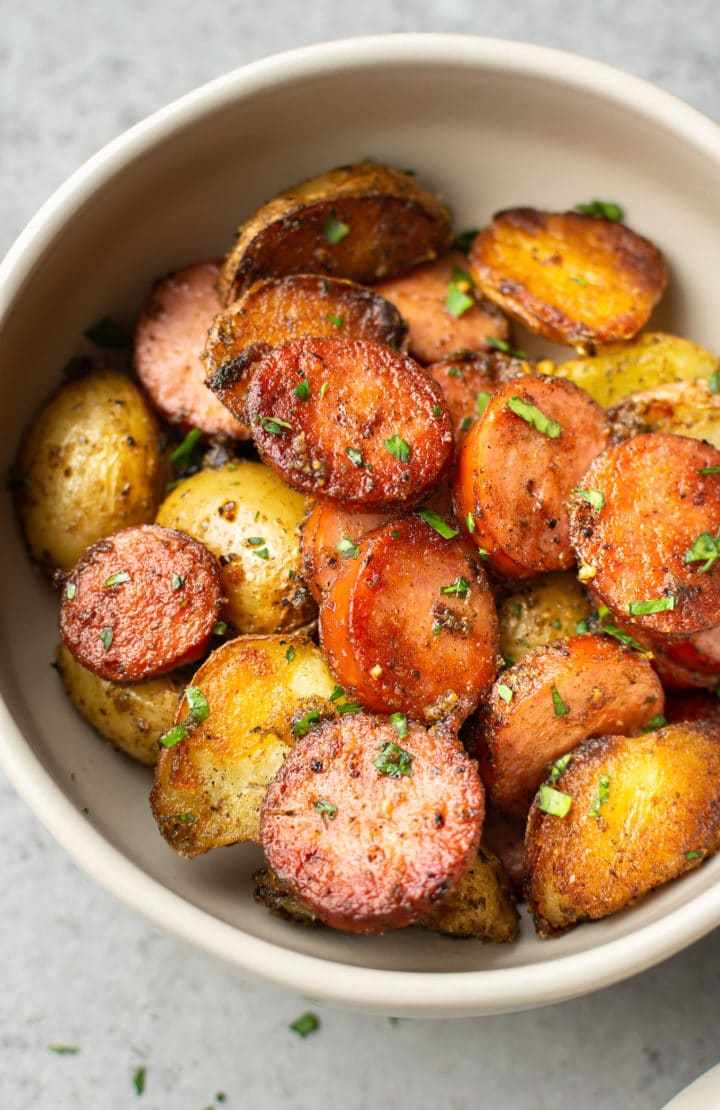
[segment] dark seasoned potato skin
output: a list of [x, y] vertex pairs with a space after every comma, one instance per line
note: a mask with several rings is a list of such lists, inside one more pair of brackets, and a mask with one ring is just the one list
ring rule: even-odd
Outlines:
[[[530, 812], [526, 833], [527, 901], [541, 939], [559, 934], [582, 920], [601, 918], [625, 908], [655, 888], [696, 867], [720, 847], [720, 728], [706, 723], [680, 723], [638, 737], [608, 736], [589, 740], [577, 749], [567, 769], [553, 786], [573, 799], [568, 815], [561, 818], [541, 811], [538, 794]], [[596, 806], [601, 776], [609, 778], [606, 802]]]
[[[418, 264], [434, 258], [450, 244], [450, 219], [448, 209], [412, 176], [386, 165], [367, 161], [327, 171], [292, 188], [265, 204], [239, 229], [237, 242], [227, 259], [217, 286], [222, 302], [227, 305], [259, 278], [297, 273], [322, 273], [368, 284], [400, 274]], [[329, 219], [345, 225], [349, 230], [336, 242], [326, 233]]]

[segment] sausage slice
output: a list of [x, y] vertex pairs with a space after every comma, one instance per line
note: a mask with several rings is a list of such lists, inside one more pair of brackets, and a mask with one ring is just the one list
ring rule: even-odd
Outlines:
[[369, 709], [384, 712], [400, 711], [425, 722], [444, 720], [451, 726], [458, 725], [475, 707], [480, 697], [488, 690], [497, 671], [497, 616], [487, 580], [471, 543], [460, 537], [446, 539], [420, 518], [414, 516], [394, 520], [366, 536], [344, 561], [320, 608], [320, 640], [331, 668], [351, 695]]
[[327, 338], [292, 341], [270, 352], [257, 367], [248, 390], [246, 410], [253, 437], [263, 460], [294, 488], [320, 499], [339, 503], [344, 507], [373, 511], [416, 504], [441, 481], [452, 460], [453, 441], [450, 417], [437, 384], [416, 362], [378, 343]]
[[200, 358], [210, 326], [221, 308], [215, 286], [221, 266], [215, 261], [187, 267], [169, 275], [156, 283], [142, 309], [135, 333], [134, 358], [137, 374], [158, 410], [169, 422], [189, 428], [198, 427], [206, 434], [227, 436], [237, 439], [249, 439], [249, 432], [213, 395], [205, 384], [205, 371]]
[[317, 503], [302, 526], [301, 547], [305, 580], [318, 604], [333, 583], [346, 558], [353, 556], [358, 542], [368, 533], [387, 522], [387, 515], [382, 513], [369, 513], [347, 512], [331, 504]]
[[261, 837], [268, 863], [278, 876], [324, 923], [346, 931], [372, 933], [405, 926], [426, 912], [460, 880], [472, 862], [479, 845], [484, 813], [484, 792], [475, 767], [456, 738], [446, 733], [433, 734], [413, 722], [399, 730], [387, 719], [362, 712], [324, 721], [292, 750], [269, 787], [261, 815]]
[[497, 350], [492, 350], [485, 352], [461, 352], [459, 356], [449, 356], [426, 367], [441, 388], [453, 422], [457, 453], [474, 421], [485, 411], [490, 397], [502, 385], [509, 381], [522, 377], [529, 372], [531, 364], [526, 360]]
[[214, 557], [203, 544], [181, 532], [155, 525], [145, 525], [125, 529], [90, 546], [65, 581], [59, 619], [60, 637], [70, 652], [85, 668], [104, 678], [119, 682], [133, 682], [165, 672], [200, 657], [209, 644], [222, 600], [220, 573]]

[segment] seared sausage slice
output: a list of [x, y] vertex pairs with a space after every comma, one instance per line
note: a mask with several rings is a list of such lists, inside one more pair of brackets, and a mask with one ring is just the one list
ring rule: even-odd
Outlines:
[[607, 445], [609, 433], [606, 415], [581, 389], [566, 380], [529, 376], [501, 387], [490, 400], [480, 420], [471, 429], [460, 452], [454, 486], [456, 513], [462, 522], [471, 517], [473, 540], [487, 552], [491, 568], [511, 578], [570, 568], [574, 562], [566, 503], [590, 463]]
[[272, 348], [289, 341], [303, 338], [339, 336], [348, 339], [364, 339], [388, 344], [395, 349], [403, 349], [408, 330], [396, 308], [376, 292], [349, 281], [313, 274], [298, 274], [256, 282], [244, 295], [216, 317], [208, 333], [202, 356], [209, 386], [220, 400], [241, 420], [244, 412], [244, 401], [250, 377], [258, 360]]
[[450, 235], [450, 216], [447, 208], [412, 176], [382, 164], [369, 161], [334, 169], [289, 189], [263, 206], [239, 229], [237, 242], [227, 259], [218, 284], [222, 302], [227, 305], [258, 279], [295, 273], [319, 273], [345, 278], [366, 284], [399, 274], [426, 260], [431, 259], [448, 246]]
[[342, 930], [370, 933], [406, 926], [416, 917], [425, 913], [463, 877], [478, 849], [484, 813], [484, 792], [475, 767], [456, 738], [446, 733], [433, 734], [413, 722], [398, 732], [388, 719], [360, 712], [323, 722], [294, 747], [269, 787], [261, 815], [262, 844], [268, 863], [284, 883], [325, 923]]
[[369, 513], [347, 512], [330, 504], [317, 503], [302, 526], [301, 548], [305, 580], [318, 604], [329, 589], [347, 558], [356, 557], [356, 545], [366, 534], [387, 522], [387, 515], [382, 513]]
[[584, 635], [554, 642], [531, 652], [520, 663], [502, 672], [493, 688], [487, 706], [480, 710], [472, 746], [479, 759], [483, 778], [492, 802], [511, 816], [520, 817], [527, 812], [536, 789], [545, 776], [547, 767], [588, 737], [613, 732], [633, 733], [663, 712], [664, 698], [662, 687], [646, 658], [600, 637]]
[[220, 269], [219, 263], [208, 262], [187, 267], [169, 275], [155, 284], [141, 312], [135, 333], [134, 358], [137, 374], [158, 410], [171, 423], [200, 428], [205, 434], [230, 436], [236, 439], [249, 439], [249, 433], [242, 423], [233, 417], [205, 385], [205, 371], [200, 358], [211, 324], [221, 308], [215, 287]]
[[220, 574], [214, 557], [203, 544], [181, 532], [155, 525], [130, 527], [90, 546], [65, 581], [58, 625], [63, 643], [82, 666], [102, 677], [118, 682], [133, 682], [165, 672], [200, 657], [209, 643], [222, 601]]
[[628, 621], [649, 632], [682, 637], [720, 625], [720, 562], [703, 556], [707, 543], [714, 544], [720, 529], [720, 473], [703, 474], [703, 470], [720, 467], [720, 451], [704, 443], [680, 436], [665, 434], [638, 435], [603, 452], [575, 485], [600, 492], [604, 502], [600, 511], [577, 494], [570, 508], [572, 542], [582, 564], [588, 568], [593, 590], [614, 613], [625, 614]]
[[462, 357], [452, 356], [433, 363], [427, 368], [441, 388], [453, 422], [457, 453], [474, 421], [485, 411], [491, 395], [504, 383], [523, 376], [529, 372], [530, 364], [526, 360], [514, 357], [501, 351], [492, 350], [487, 352], [462, 353]]
[[347, 691], [369, 709], [384, 712], [402, 711], [416, 719], [431, 722], [442, 720], [455, 727], [474, 709], [480, 697], [488, 690], [497, 671], [497, 616], [487, 580], [472, 545], [460, 537], [446, 539], [416, 516], [394, 520], [366, 536], [357, 546], [357, 555], [345, 559], [320, 608], [320, 639], [331, 668]]
[[487, 337], [507, 341], [510, 333], [507, 320], [496, 306], [480, 297], [468, 272], [466, 257], [458, 252], [452, 252], [436, 260], [377, 286], [377, 292], [397, 307], [409, 326], [409, 353], [421, 363], [431, 363], [455, 352], [466, 350], [476, 351], [487, 349]]
[[530, 208], [517, 208], [498, 213], [472, 244], [468, 260], [473, 277], [484, 294], [516, 320], [547, 338], [591, 352], [597, 346], [631, 338], [642, 328], [667, 285], [667, 272], [662, 253], [650, 242], [619, 222], [573, 212], [549, 213]]
[[720, 731], [717, 726], [687, 723], [669, 726], [639, 737], [606, 736], [588, 740], [574, 754], [568, 767], [552, 786], [563, 798], [564, 817], [542, 810], [542, 794], [537, 795], [530, 812], [526, 833], [527, 903], [542, 938], [563, 932], [581, 920], [602, 918], [624, 908], [657, 887], [697, 867], [720, 847]]
[[263, 460], [291, 486], [316, 498], [370, 511], [415, 504], [440, 483], [452, 460], [453, 441], [450, 417], [437, 384], [416, 362], [378, 343], [323, 338], [290, 342], [270, 352], [257, 367], [248, 390], [246, 410], [253, 437]]

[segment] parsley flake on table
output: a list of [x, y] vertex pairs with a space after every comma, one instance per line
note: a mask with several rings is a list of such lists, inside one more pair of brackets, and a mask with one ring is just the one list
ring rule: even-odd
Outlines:
[[308, 1012], [302, 1015], [289, 1025], [289, 1029], [296, 1033], [301, 1037], [304, 1038], [318, 1030], [320, 1026], [319, 1018], [314, 1013]]
[[142, 1095], [145, 1091], [146, 1083], [147, 1070], [145, 1066], [140, 1066], [135, 1072], [133, 1078], [133, 1085], [138, 1096]]

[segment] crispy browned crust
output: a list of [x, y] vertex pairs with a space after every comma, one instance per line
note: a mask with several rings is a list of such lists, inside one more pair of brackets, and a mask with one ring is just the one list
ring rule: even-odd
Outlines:
[[407, 327], [395, 306], [378, 293], [350, 281], [316, 274], [294, 274], [283, 277], [265, 279], [255, 283], [236, 301], [216, 317], [209, 331], [202, 357], [207, 375], [207, 384], [232, 413], [244, 412], [244, 401], [250, 375], [257, 361], [272, 348], [289, 341], [306, 338], [337, 337], [368, 340], [387, 344], [398, 350], [403, 350], [407, 334]]
[[440, 385], [453, 422], [457, 453], [468, 431], [482, 409], [483, 393], [493, 393], [504, 384], [533, 372], [533, 363], [513, 356], [498, 350], [480, 351], [460, 351], [434, 362], [426, 368]]
[[[530, 812], [526, 834], [527, 900], [541, 938], [555, 936], [583, 920], [601, 918], [623, 909], [657, 887], [700, 865], [720, 847], [720, 730], [716, 724], [676, 724], [639, 737], [607, 736], [589, 740], [575, 751], [570, 765], [554, 786], [573, 799], [569, 812], [563, 819], [540, 811], [537, 797]], [[608, 776], [607, 801], [596, 807], [600, 776]]]
[[[351, 279], [366, 284], [399, 274], [422, 262], [436, 257], [450, 242], [450, 219], [448, 209], [412, 176], [388, 166], [368, 161], [334, 169], [291, 188], [264, 205], [240, 228], [236, 244], [226, 261], [217, 286], [222, 303], [228, 305], [259, 278], [297, 273], [319, 273]], [[323, 232], [330, 217], [348, 225], [349, 233], [337, 243], [330, 243]]]
[[611, 423], [613, 440], [625, 440], [637, 434], [656, 432], [676, 434], [707, 441], [715, 447], [720, 449], [720, 395], [712, 393], [704, 379], [666, 383], [632, 395], [610, 409], [608, 416]]
[[551, 340], [589, 351], [600, 345], [632, 338], [642, 328], [667, 285], [667, 272], [663, 256], [653, 244], [621, 223], [574, 212], [548, 213], [527, 207], [501, 211], [475, 239], [468, 256], [472, 274], [484, 294], [525, 326]]

